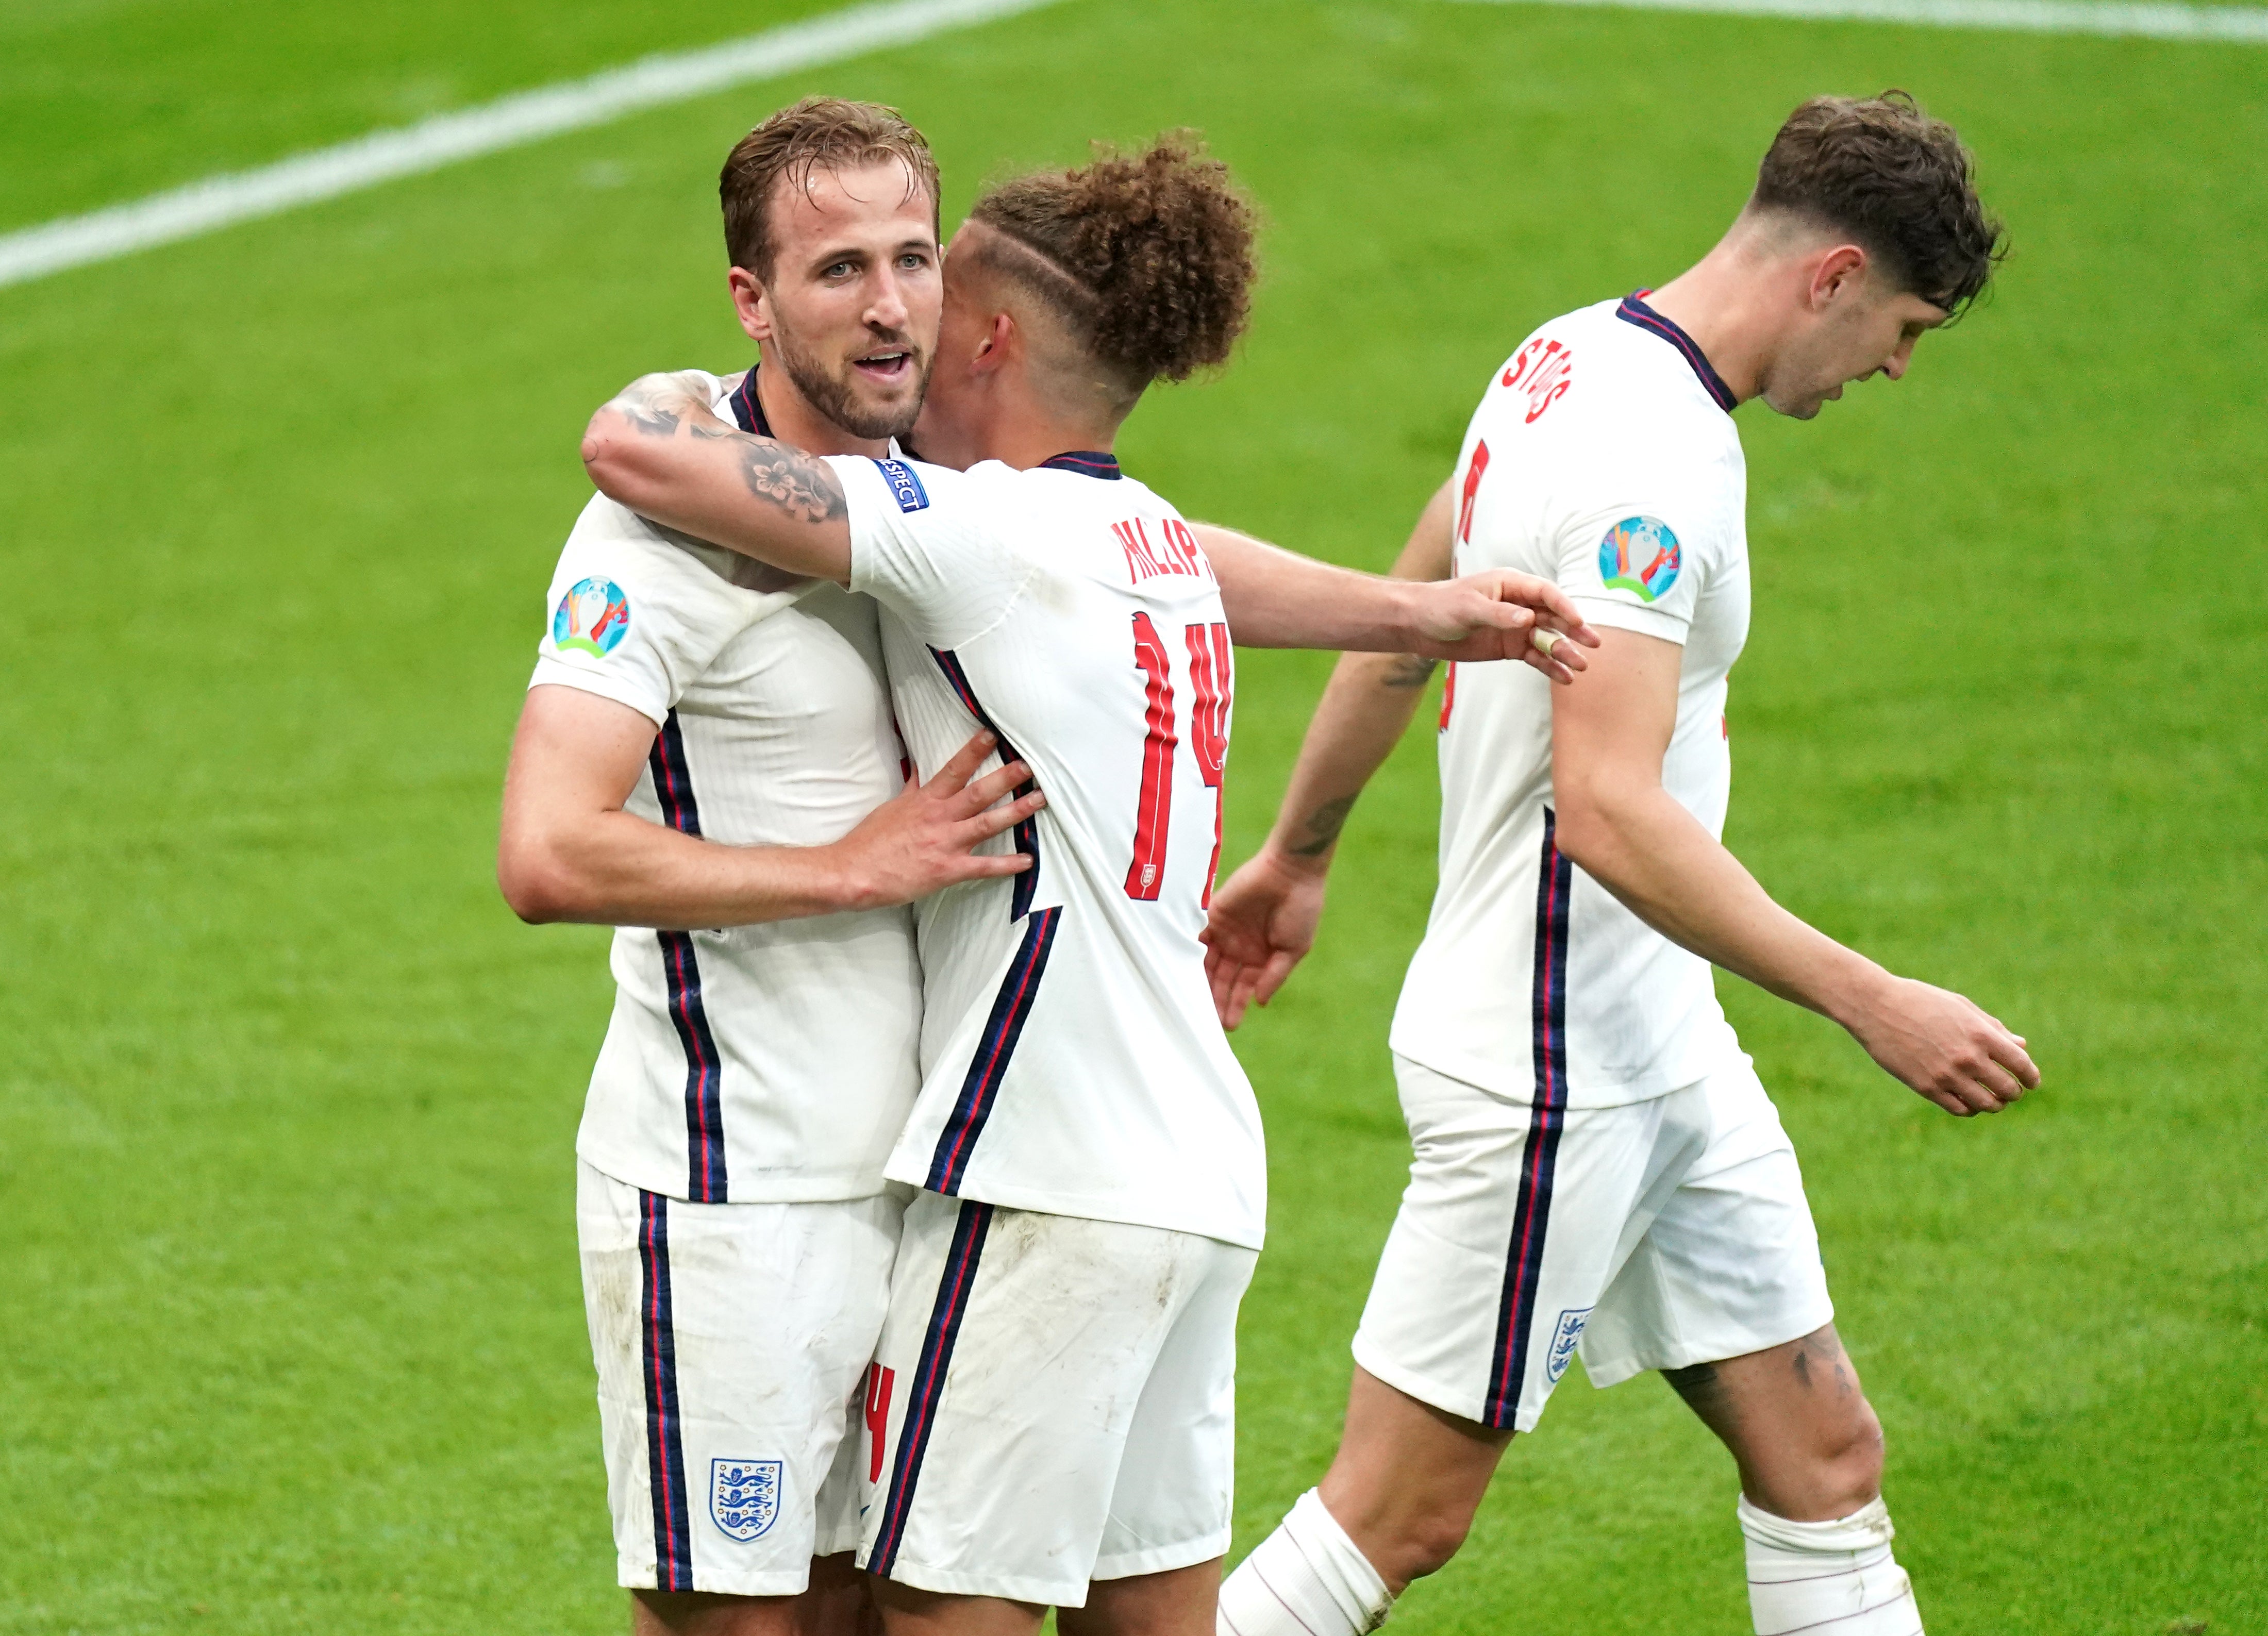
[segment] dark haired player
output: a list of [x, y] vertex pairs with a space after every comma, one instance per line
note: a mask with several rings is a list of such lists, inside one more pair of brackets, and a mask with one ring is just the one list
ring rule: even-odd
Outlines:
[[[1837, 1335], [1793, 1151], [1712, 992], [1712, 962], [1839, 1021], [1898, 1080], [1956, 1116], [1999, 1110], [2038, 1081], [2021, 1040], [1962, 997], [1893, 975], [1781, 910], [1719, 842], [1730, 786], [1725, 686], [1749, 623], [1743, 457], [1730, 411], [1751, 397], [1805, 420], [1855, 380], [1904, 376], [1918, 337], [1956, 315], [1986, 284], [2000, 243], [1955, 133], [1896, 94], [1806, 103], [1776, 136], [1747, 208], [1705, 260], [1662, 288], [1547, 322], [1506, 360], [1472, 418], [1454, 477], [1427, 510], [1397, 571], [1418, 579], [1491, 566], [1552, 578], [1603, 635], [1580, 686], [1550, 692], [1510, 667], [1454, 668], [1442, 713], [1440, 886], [1391, 1034], [1402, 1102], [1417, 1152], [1360, 1327], [1344, 1441], [1329, 1473], [1223, 1586], [1222, 1636], [1354, 1636], [1383, 1620], [1394, 1595], [1455, 1553], [1509, 1439], [1531, 1428], [1573, 1357], [1599, 1387], [1658, 1368], [1735, 1456], [1756, 1630], [1911, 1636], [1922, 1627], [1881, 1497], [1881, 1433]], [[1348, 808], [1408, 723], [1430, 665], [1349, 656], [1319, 707], [1270, 843], [1216, 896], [1208, 935], [1224, 1021], [1270, 994], [1314, 940], [1331, 851]]]
[[1003, 184], [979, 200], [950, 247], [937, 365], [917, 438], [940, 463], [811, 456], [719, 425], [675, 380], [649, 378], [593, 418], [584, 456], [612, 497], [680, 528], [876, 597], [900, 721], [925, 770], [983, 725], [1032, 767], [1049, 804], [1014, 835], [1027, 873], [945, 891], [920, 907], [925, 1082], [887, 1173], [924, 1189], [909, 1207], [878, 1359], [876, 1472], [861, 1555], [893, 1631], [1028, 1633], [1053, 1603], [1066, 1632], [1202, 1636], [1211, 1628], [1232, 1490], [1234, 1316], [1263, 1235], [1265, 1175], [1257, 1109], [1211, 1008], [1198, 938], [1215, 863], [1232, 688], [1230, 641], [1524, 658], [1551, 677], [1567, 673], [1531, 645], [1532, 601], [1548, 623], [1580, 630], [1564, 598], [1542, 580], [1500, 573], [1420, 588], [1324, 567], [1227, 534], [1199, 541], [1170, 505], [1120, 470], [1110, 446], [1148, 384], [1225, 360], [1248, 311], [1251, 217], [1219, 166], [1169, 140], [1138, 154]]
[[[1036, 793], [998, 807], [1020, 770], [970, 781], [991, 740], [971, 742], [927, 786], [906, 789], [871, 601], [666, 533], [601, 496], [587, 505], [562, 553], [507, 777], [498, 880], [525, 918], [613, 924], [616, 1000], [578, 1133], [578, 1223], [621, 1582], [633, 1592], [635, 1629], [724, 1636], [849, 1636], [866, 1600], [851, 1559], [859, 1530], [856, 1396], [880, 1331], [906, 1192], [881, 1172], [918, 1088], [919, 976], [909, 901], [945, 884], [1026, 868], [1021, 859], [970, 855], [973, 844], [1029, 816]], [[935, 165], [921, 136], [889, 108], [813, 98], [772, 115], [735, 146], [719, 179], [734, 305], [763, 366], [701, 387], [718, 413], [818, 453], [886, 454], [917, 414], [942, 301]]]

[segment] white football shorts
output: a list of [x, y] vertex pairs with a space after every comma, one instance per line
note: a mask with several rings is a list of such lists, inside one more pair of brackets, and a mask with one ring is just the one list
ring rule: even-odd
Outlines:
[[1539, 1109], [1435, 1072], [1397, 1055], [1395, 1067], [1415, 1151], [1409, 1181], [1352, 1347], [1356, 1361], [1373, 1376], [1437, 1408], [1498, 1429], [1532, 1430], [1568, 1364], [1579, 1355], [1594, 1386], [1610, 1386], [1643, 1371], [1719, 1361], [1793, 1340], [1830, 1323], [1833, 1311], [1796, 1157], [1770, 1099], [1748, 1061], [1659, 1098], [1611, 1108]]
[[621, 1584], [625, 1588], [771, 1596], [804, 1591], [812, 1558], [854, 1550], [858, 1538], [858, 1395], [880, 1330], [907, 1190], [848, 1202], [691, 1204], [629, 1186], [580, 1164], [577, 1219]]
[[873, 1459], [860, 1566], [917, 1588], [1068, 1607], [1085, 1606], [1089, 1583], [1186, 1567], [1223, 1555], [1229, 1545], [1233, 1473], [1235, 1319], [1256, 1253], [1194, 1234], [1004, 1208], [923, 1191], [909, 1208], [870, 1399], [869, 1425], [886, 1427], [884, 1457]]

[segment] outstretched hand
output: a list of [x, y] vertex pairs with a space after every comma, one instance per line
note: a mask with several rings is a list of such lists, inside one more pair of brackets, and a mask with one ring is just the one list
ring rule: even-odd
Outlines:
[[1563, 590], [1549, 579], [1505, 570], [1488, 570], [1421, 586], [1418, 625], [1427, 644], [1418, 651], [1420, 657], [1469, 661], [1518, 659], [1557, 683], [1568, 683], [1587, 664], [1579, 648], [1599, 646], [1599, 639]]
[[2040, 1083], [2040, 1073], [2027, 1052], [2025, 1041], [1962, 995], [1911, 979], [1894, 976], [1847, 1027], [1879, 1065], [1922, 1096], [1958, 1117], [2001, 1111]]
[[1321, 873], [1289, 866], [1263, 852], [1246, 863], [1214, 893], [1202, 940], [1207, 946], [1206, 968], [1220, 1022], [1226, 1030], [1238, 1028], [1250, 1003], [1266, 1006], [1314, 943], [1323, 907], [1324, 879]]
[[960, 882], [1012, 876], [1031, 867], [1032, 859], [1020, 853], [978, 853], [974, 848], [1023, 822], [1046, 804], [1045, 796], [1035, 789], [1012, 800], [1005, 799], [1032, 777], [1027, 764], [1014, 761], [980, 778], [975, 775], [998, 742], [989, 731], [976, 733], [925, 784], [909, 785], [902, 793], [873, 812], [836, 845], [850, 883], [849, 896], [855, 908], [875, 908], [906, 903]]

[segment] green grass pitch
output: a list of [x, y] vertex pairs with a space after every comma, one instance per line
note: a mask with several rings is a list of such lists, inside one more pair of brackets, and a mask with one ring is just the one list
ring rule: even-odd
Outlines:
[[[1803, 1153], [1847, 1338], [1887, 1422], [1900, 1546], [1935, 1633], [2268, 1631], [2268, 1196], [2262, 926], [2268, 915], [2268, 623], [2261, 615], [2268, 444], [2268, 50], [1383, 0], [1071, 0], [1027, 18], [692, 104], [0, 295], [0, 1632], [597, 1632], [620, 1629], [572, 1242], [571, 1137], [608, 1000], [602, 932], [519, 926], [490, 880], [498, 777], [557, 545], [584, 493], [574, 436], [593, 404], [644, 368], [745, 358], [724, 299], [711, 180], [728, 142], [777, 102], [819, 88], [902, 103], [940, 148], [952, 217], [985, 173], [1183, 123], [1202, 126], [1265, 203], [1267, 281], [1248, 346], [1219, 382], [1159, 394], [1128, 432], [1129, 465], [1184, 506], [1352, 564], [1382, 566], [1448, 462], [1488, 371], [1541, 318], [1668, 276], [1712, 241], [1780, 115], [1805, 94], [1906, 85], [1964, 129], [2017, 247], [1992, 304], [1806, 427], [1749, 409], [1756, 632], [1733, 687], [1734, 847], [1793, 908], [1903, 969], [1967, 990], [2032, 1039], [2047, 1085], [2010, 1116], [1955, 1124], [1890, 1084], [1830, 1026], [1726, 980], [1727, 1000]], [[337, 12], [270, 0], [18, 0], [0, 19], [0, 229], [805, 11], [379, 0]], [[1275, 1234], [1245, 1312], [1239, 1551], [1319, 1473], [1335, 1439], [1351, 1329], [1405, 1161], [1383, 1029], [1432, 888], [1433, 773], [1419, 732], [1355, 814], [1319, 954], [1240, 1038], [1270, 1124]], [[1736, 1632], [1747, 1629], [1728, 1463], [1656, 1382], [1597, 1395], [1572, 1377], [1509, 1460], [1466, 1554], [1397, 1612], [1396, 1632]], [[1232, 861], [1261, 836], [1327, 660], [1246, 654], [1230, 782]]]

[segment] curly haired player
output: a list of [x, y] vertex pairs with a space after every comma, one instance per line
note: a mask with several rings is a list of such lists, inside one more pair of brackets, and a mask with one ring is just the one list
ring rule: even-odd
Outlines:
[[1224, 362], [1247, 319], [1252, 216], [1220, 165], [1172, 138], [1137, 153], [999, 185], [980, 199], [949, 248], [937, 360], [916, 439], [933, 461], [816, 457], [718, 423], [696, 383], [649, 377], [593, 417], [584, 456], [600, 489], [636, 511], [787, 569], [847, 584], [879, 601], [896, 711], [917, 763], [935, 767], [980, 726], [1031, 767], [1048, 804], [1004, 840], [1031, 861], [1020, 875], [949, 888], [921, 905], [924, 1084], [887, 1174], [923, 1189], [908, 1209], [870, 1400], [873, 1485], [861, 1553], [892, 1631], [1028, 1634], [1052, 1603], [1066, 1632], [1200, 1636], [1211, 1631], [1232, 1493], [1234, 1319], [1263, 1234], [1265, 1173], [1257, 1109], [1213, 1012], [1198, 940], [1219, 847], [1219, 794], [1230, 726], [1231, 642], [1521, 659], [1557, 680], [1569, 670], [1531, 645], [1537, 621], [1590, 638], [1563, 595], [1541, 579], [1502, 572], [1421, 586], [1331, 569], [1224, 532], [1197, 533], [1108, 452], [1147, 386]]
[[[1597, 1386], [1658, 1369], [1735, 1456], [1756, 1630], [1917, 1636], [1921, 1625], [1880, 1493], [1881, 1430], [1839, 1340], [1793, 1149], [1713, 994], [1712, 961], [1843, 1023], [1892, 1075], [1956, 1116], [1999, 1110], [2038, 1081], [2022, 1041], [1961, 996], [1894, 976], [1777, 906], [1719, 842], [1730, 788], [1725, 682], [1749, 630], [1744, 460], [1730, 410], [1750, 397], [1805, 420], [1855, 380], [1904, 375], [1918, 338], [1967, 306], [1991, 276], [2001, 235], [1974, 192], [1970, 156], [1951, 129], [1896, 94], [1807, 102], [1777, 135], [1748, 206], [1707, 257], [1666, 286], [1551, 320], [1506, 361], [1472, 417], [1455, 475], [1423, 518], [1399, 571], [1428, 578], [1475, 564], [1521, 568], [1552, 578], [1605, 630], [1582, 685], [1550, 694], [1506, 667], [1454, 672], [1441, 718], [1441, 883], [1390, 1037], [1415, 1159], [1359, 1330], [1344, 1437], [1329, 1471], [1223, 1586], [1221, 1636], [1354, 1636], [1384, 1619], [1393, 1595], [1455, 1553], [1508, 1441], [1532, 1428], [1574, 1357]], [[1271, 992], [1313, 941], [1338, 825], [1408, 722], [1430, 667], [1348, 657], [1318, 710], [1269, 844], [1224, 886], [1211, 910], [1212, 976], [1226, 1021]]]

